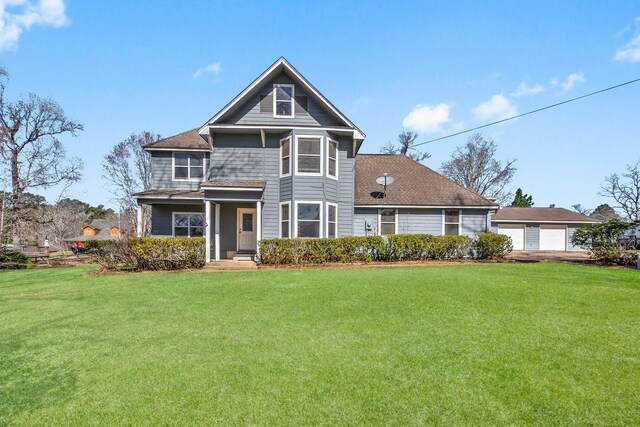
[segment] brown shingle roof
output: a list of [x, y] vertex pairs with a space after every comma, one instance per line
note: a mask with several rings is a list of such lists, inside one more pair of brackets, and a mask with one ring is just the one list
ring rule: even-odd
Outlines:
[[201, 184], [202, 187], [217, 187], [240, 188], [265, 188], [265, 182], [261, 180], [238, 181], [218, 180], [212, 180], [210, 181], [206, 181]]
[[507, 221], [512, 222], [516, 221], [527, 222], [545, 222], [598, 223], [599, 221], [595, 219], [563, 208], [535, 207], [526, 208], [514, 207], [505, 207], [500, 209], [492, 217], [492, 221], [498, 222], [503, 221]]
[[197, 198], [203, 198], [203, 191], [179, 190], [148, 190], [133, 194], [134, 197], [139, 198], [161, 198], [174, 199]]
[[197, 128], [154, 142], [146, 145], [145, 148], [170, 148], [193, 149], [210, 149], [209, 144], [198, 134], [198, 130]]
[[496, 206], [495, 203], [463, 187], [423, 165], [403, 155], [362, 154], [355, 157], [355, 205], [383, 205], [383, 199], [378, 197], [383, 187], [376, 183], [376, 179], [386, 173], [395, 179], [392, 185], [388, 185], [384, 204], [389, 205], [424, 206]]

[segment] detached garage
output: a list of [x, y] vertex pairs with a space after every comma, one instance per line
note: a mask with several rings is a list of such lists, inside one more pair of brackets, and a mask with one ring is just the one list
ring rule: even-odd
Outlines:
[[498, 210], [491, 218], [491, 228], [493, 232], [510, 236], [513, 243], [514, 250], [541, 251], [579, 251], [583, 249], [571, 245], [571, 238], [576, 230], [585, 225], [600, 222], [587, 216], [562, 208], [551, 207], [547, 208], [522, 208], [506, 207]]

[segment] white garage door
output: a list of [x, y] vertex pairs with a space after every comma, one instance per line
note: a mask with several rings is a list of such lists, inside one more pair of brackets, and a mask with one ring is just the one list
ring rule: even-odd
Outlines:
[[557, 251], [566, 251], [566, 227], [564, 226], [541, 225], [540, 227], [539, 242], [540, 250]]
[[525, 230], [524, 225], [510, 225], [506, 226], [500, 225], [498, 228], [498, 233], [509, 236], [512, 242], [514, 250], [525, 250]]

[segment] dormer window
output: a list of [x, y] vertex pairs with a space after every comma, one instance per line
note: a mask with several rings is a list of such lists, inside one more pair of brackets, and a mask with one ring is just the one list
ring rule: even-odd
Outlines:
[[294, 85], [290, 84], [274, 84], [273, 109], [274, 117], [294, 117], [294, 104], [295, 94]]

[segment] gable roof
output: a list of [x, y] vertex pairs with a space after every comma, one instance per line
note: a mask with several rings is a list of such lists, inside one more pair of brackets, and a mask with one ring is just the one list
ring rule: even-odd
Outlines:
[[290, 76], [294, 82], [304, 88], [308, 93], [313, 98], [336, 116], [345, 126], [354, 130], [354, 139], [365, 139], [365, 134], [341, 112], [301, 74], [283, 57], [280, 57], [248, 86], [200, 128], [199, 133], [205, 136], [208, 132], [208, 126], [213, 125], [220, 121], [241, 104], [257, 94], [264, 83], [283, 72]]
[[562, 208], [540, 207], [531, 207], [527, 208], [517, 207], [503, 207], [493, 215], [491, 220], [497, 222], [540, 222], [547, 223], [551, 222], [566, 223], [600, 223], [596, 219]]
[[[359, 206], [413, 206], [446, 207], [498, 207], [494, 202], [465, 188], [425, 166], [403, 155], [393, 154], [364, 154], [355, 156], [355, 198], [354, 205]], [[395, 179], [387, 188], [385, 199], [379, 197], [384, 188], [375, 182], [385, 172]]]
[[94, 236], [86, 236], [82, 235], [70, 238], [64, 239], [66, 241], [78, 241], [101, 240], [111, 240], [117, 238], [110, 235], [110, 229], [117, 228], [119, 227], [114, 226], [106, 219], [94, 219], [91, 223], [83, 226], [82, 229], [89, 227], [97, 231]]
[[198, 129], [196, 128], [185, 132], [153, 142], [144, 146], [144, 150], [181, 149], [204, 150], [210, 150], [209, 144], [198, 133]]

